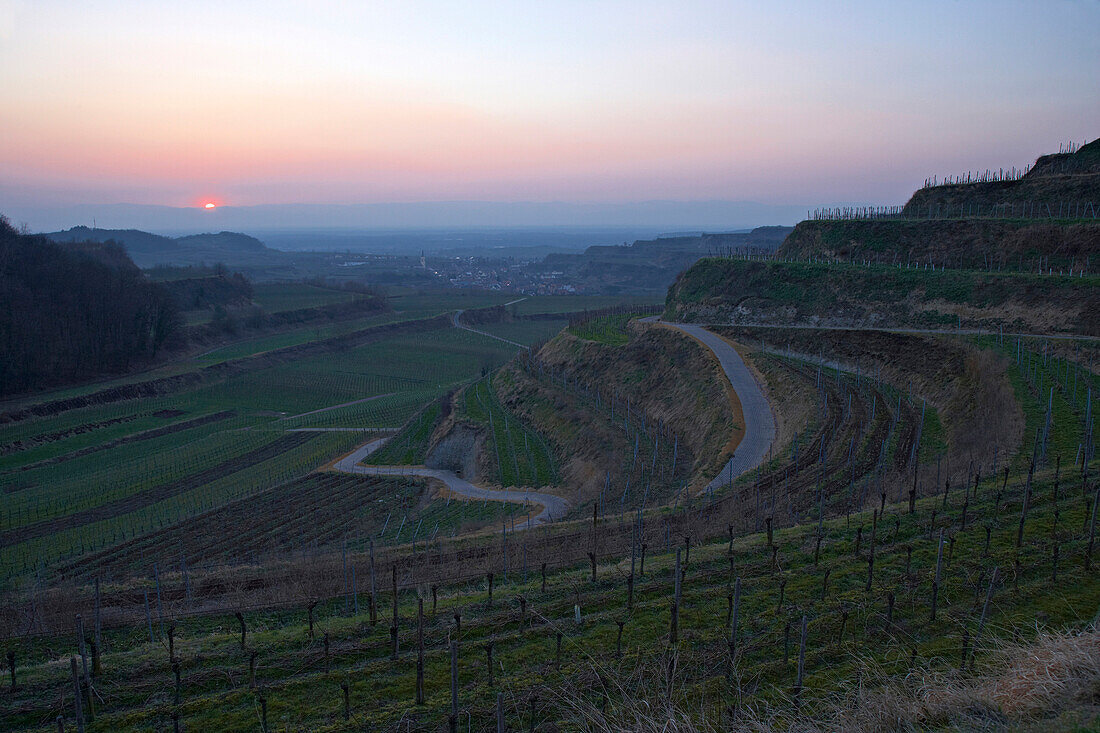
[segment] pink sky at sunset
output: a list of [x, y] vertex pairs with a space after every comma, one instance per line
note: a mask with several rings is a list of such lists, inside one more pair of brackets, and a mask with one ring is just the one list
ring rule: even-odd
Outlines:
[[95, 2], [0, 0], [0, 196], [20, 207], [66, 203], [133, 203], [194, 206], [211, 199], [235, 205], [459, 200], [530, 201], [748, 200], [809, 205], [834, 201], [901, 202], [926, 176], [1027, 163], [1065, 141], [1095, 138], [1100, 102], [1092, 76], [1100, 65], [1100, 3], [948, 2], [901, 6], [873, 3], [787, 3], [780, 9], [755, 3], [430, 3], [392, 4]]

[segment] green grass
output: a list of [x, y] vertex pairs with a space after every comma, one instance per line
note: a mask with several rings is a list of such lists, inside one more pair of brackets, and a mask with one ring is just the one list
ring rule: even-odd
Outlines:
[[474, 327], [479, 330], [519, 343], [529, 346], [548, 340], [565, 328], [568, 322], [564, 320], [520, 320], [512, 322], [479, 324]]
[[622, 306], [654, 305], [661, 303], [661, 298], [654, 296], [606, 296], [584, 295], [568, 295], [564, 296], [528, 296], [513, 306], [516, 315], [526, 315], [542, 313], [568, 313]]
[[431, 436], [441, 419], [441, 405], [437, 400], [423, 409], [383, 446], [370, 455], [365, 463], [376, 465], [422, 465], [426, 457]]
[[616, 315], [602, 316], [586, 320], [576, 325], [569, 327], [569, 332], [580, 338], [613, 346], [619, 346], [629, 342], [630, 337], [626, 329], [627, 323], [638, 315], [636, 314], [614, 314]]
[[[1084, 420], [1087, 409], [1088, 385], [1092, 385], [1092, 413], [1095, 417], [1100, 406], [1100, 391], [1097, 377], [1083, 368], [1078, 370], [1078, 380], [1066, 375], [1066, 359], [1045, 359], [1041, 352], [1041, 340], [1022, 339], [1018, 350], [1016, 340], [989, 336], [975, 339], [982, 347], [997, 350], [1009, 360], [1008, 376], [1025, 416], [1024, 443], [1013, 464], [1014, 470], [1025, 470], [1034, 455], [1036, 437], [1044, 432], [1047, 422], [1047, 408], [1051, 407], [1051, 424], [1046, 440], [1046, 464], [1050, 465], [1059, 456], [1065, 464], [1077, 457], [1084, 441]], [[1100, 428], [1094, 419], [1092, 441], [1100, 440]]]
[[[596, 583], [589, 582], [587, 564], [553, 567], [544, 592], [536, 569], [497, 574], [493, 606], [488, 606], [485, 581], [472, 578], [441, 584], [438, 614], [426, 598], [425, 708], [413, 704], [416, 589], [402, 585], [399, 598], [401, 654], [397, 663], [389, 661], [387, 574], [379, 581], [381, 625], [369, 624], [365, 556], [358, 555], [359, 615], [344, 615], [344, 598], [322, 602], [315, 610], [317, 637], [308, 639], [304, 608], [246, 612], [250, 648], [255, 650], [270, 726], [322, 730], [396, 729], [399, 720], [435, 724], [449, 709], [447, 637], [455, 632], [450, 609], [463, 613], [458, 659], [459, 708], [474, 730], [490, 728], [497, 692], [504, 692], [506, 720], [513, 728], [527, 726], [531, 694], [539, 694], [536, 721], [560, 721], [565, 714], [553, 690], [598, 704], [604, 679], [614, 707], [625, 703], [622, 693], [656, 702], [665, 694], [659, 670], [676, 654], [673, 702], [716, 723], [748, 688], [754, 705], [774, 704], [782, 722], [790, 723], [789, 691], [794, 682], [800, 617], [809, 619], [802, 715], [811, 716], [858, 677], [871, 689], [885, 676], [901, 681], [911, 669], [949, 670], [959, 667], [965, 631], [973, 639], [993, 566], [1000, 574], [975, 661], [979, 674], [992, 660], [987, 650], [997, 638], [1034, 635], [1036, 628], [1081, 628], [1094, 616], [1100, 592], [1100, 574], [1083, 570], [1082, 523], [1089, 506], [1078, 494], [1062, 492], [1056, 519], [1051, 474], [1042, 474], [1032, 486], [1031, 507], [1017, 567], [1015, 537], [1024, 486], [1017, 476], [997, 503], [998, 481], [984, 481], [968, 501], [968, 526], [963, 530], [961, 496], [944, 509], [938, 496], [918, 502], [914, 515], [892, 505], [877, 526], [872, 589], [866, 590], [871, 516], [826, 521], [819, 561], [812, 561], [816, 525], [776, 530], [778, 571], [764, 535], [693, 543], [683, 576], [678, 643], [668, 639], [674, 555], [661, 539], [659, 515], [646, 519], [652, 533], [645, 574], [636, 580], [633, 608], [627, 609], [623, 578], [630, 559], [617, 554], [601, 558]], [[257, 729], [258, 697], [247, 685], [247, 662], [232, 615], [177, 619], [176, 652], [182, 664], [183, 703], [172, 705], [172, 675], [163, 642], [150, 643], [145, 623], [104, 631], [104, 672], [95, 684], [102, 697], [92, 731], [162, 727], [174, 709], [190, 729], [240, 731]], [[73, 640], [68, 635], [14, 641], [21, 684], [0, 714], [5, 730], [47, 730], [56, 714], [72, 715], [58, 694], [68, 686], [68, 667], [55, 661], [57, 649], [70, 654]], [[727, 600], [735, 576], [741, 578], [737, 667], [740, 686], [727, 682]], [[930, 620], [931, 585], [941, 527], [947, 535], [936, 619]], [[521, 629], [517, 598], [524, 595], [537, 623]], [[342, 721], [340, 683], [349, 682], [352, 721]], [[495, 681], [487, 682], [484, 644], [494, 641]], [[1062, 550], [1057, 582], [1052, 579], [1051, 547], [1056, 540]], [[624, 621], [622, 659], [615, 656], [618, 620]], [[563, 636], [561, 664], [555, 664], [555, 633]], [[320, 632], [328, 634], [330, 653], [327, 671]], [[896, 595], [891, 621], [887, 622], [887, 592]], [[855, 551], [856, 524], [864, 527], [861, 550]], [[627, 682], [632, 672], [643, 675], [640, 688]], [[417, 520], [423, 538], [433, 522]], [[582, 623], [573, 622], [574, 603], [581, 609]]]
[[[491, 450], [497, 471], [497, 479], [502, 486], [526, 486], [537, 487], [551, 485], [558, 481], [556, 462], [552, 452], [538, 432], [522, 423], [515, 415], [501, 404], [493, 388], [493, 377], [488, 377], [475, 383], [462, 392], [463, 399], [457, 407], [460, 416], [489, 429], [492, 439], [486, 450]], [[509, 378], [498, 374], [498, 378]]]
[[[262, 369], [232, 373], [222, 381], [205, 384], [175, 394], [73, 410], [54, 416], [0, 427], [0, 446], [40, 439], [46, 442], [7, 454], [0, 489], [7, 498], [0, 512], [0, 531], [11, 530], [134, 497], [175, 482], [190, 481], [212, 467], [254, 451], [297, 428], [396, 428], [443, 394], [502, 364], [516, 349], [484, 335], [445, 326], [435, 331], [395, 336], [355, 348], [314, 356]], [[322, 433], [292, 450], [141, 508], [121, 509], [119, 514], [0, 549], [0, 577], [11, 579], [42, 563], [49, 564], [128, 539], [301, 475], [365, 440], [363, 432]], [[110, 441], [226, 409], [236, 413], [233, 418], [145, 440], [110, 446]], [[13, 469], [102, 445], [102, 450], [23, 471]], [[166, 410], [182, 414], [159, 418], [155, 413]]]
[[253, 286], [253, 302], [270, 313], [274, 313], [311, 308], [339, 303], [348, 302], [355, 299], [355, 295], [351, 292], [315, 286], [303, 283], [288, 282], [286, 283], [276, 283], [258, 284]]
[[319, 324], [237, 341], [203, 353], [195, 359], [204, 364], [217, 363], [279, 349], [350, 333], [369, 327], [403, 320], [393, 314], [382, 314], [374, 316], [328, 324]]

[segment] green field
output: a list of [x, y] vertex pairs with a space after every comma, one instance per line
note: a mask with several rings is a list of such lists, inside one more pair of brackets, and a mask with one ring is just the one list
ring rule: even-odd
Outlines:
[[656, 296], [600, 296], [570, 295], [568, 296], [528, 296], [515, 305], [515, 310], [518, 315], [528, 315], [540, 313], [561, 313], [576, 312], [622, 306], [655, 305], [663, 302], [663, 298]]
[[602, 316], [586, 320], [569, 328], [570, 333], [583, 339], [602, 343], [613, 346], [623, 345], [629, 341], [629, 335], [626, 329], [627, 323], [638, 316], [630, 313]]
[[565, 328], [568, 322], [564, 320], [520, 320], [511, 322], [480, 324], [476, 326], [477, 329], [496, 336], [529, 346], [548, 340]]
[[[9, 497], [0, 513], [0, 532], [7, 533], [0, 557], [5, 578], [116, 543], [301, 476], [365, 440], [362, 432], [294, 433], [295, 429], [340, 429], [395, 428], [437, 397], [502, 364], [516, 348], [477, 333], [445, 327], [434, 331], [394, 336], [366, 345], [238, 373], [174, 394], [72, 410], [50, 417], [20, 422], [0, 429], [0, 446], [8, 446], [0, 488]], [[229, 417], [200, 424], [208, 415], [231, 413]]]
[[273, 334], [244, 339], [200, 354], [196, 360], [204, 364], [219, 362], [319, 340], [349, 333], [373, 326], [405, 320], [391, 313], [332, 323], [322, 323], [288, 330]]
[[253, 285], [253, 302], [270, 313], [298, 310], [339, 303], [348, 302], [354, 299], [355, 295], [351, 292], [321, 287], [304, 283], [265, 283]]

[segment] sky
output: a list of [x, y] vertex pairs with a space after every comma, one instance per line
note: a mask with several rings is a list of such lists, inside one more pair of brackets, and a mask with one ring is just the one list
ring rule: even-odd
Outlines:
[[929, 176], [1022, 165], [1068, 141], [1083, 142], [1100, 136], [1100, 1], [965, 0], [802, 2], [556, 0], [552, 2], [268, 0], [173, 1], [153, 0], [0, 0], [0, 211], [16, 219], [42, 209], [125, 203], [174, 207], [389, 203], [474, 201], [589, 203], [735, 201], [806, 207], [842, 202], [900, 203]]

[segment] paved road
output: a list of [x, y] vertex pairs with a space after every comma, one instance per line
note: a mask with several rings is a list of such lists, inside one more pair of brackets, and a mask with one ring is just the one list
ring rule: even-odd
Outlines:
[[543, 509], [539, 514], [530, 518], [518, 528], [528, 529], [564, 516], [569, 506], [567, 501], [555, 495], [530, 491], [485, 489], [472, 484], [450, 471], [419, 466], [360, 466], [360, 462], [384, 444], [388, 438], [382, 438], [370, 442], [333, 464], [333, 469], [352, 474], [383, 476], [413, 476], [434, 478], [443, 482], [452, 492], [469, 498], [542, 505]]
[[714, 353], [741, 402], [745, 433], [733, 456], [719, 474], [708, 484], [707, 489], [718, 488], [731, 482], [744, 473], [760, 465], [766, 457], [776, 435], [775, 421], [769, 404], [755, 378], [737, 352], [727, 341], [697, 324], [673, 323], [664, 324], [697, 339]]

